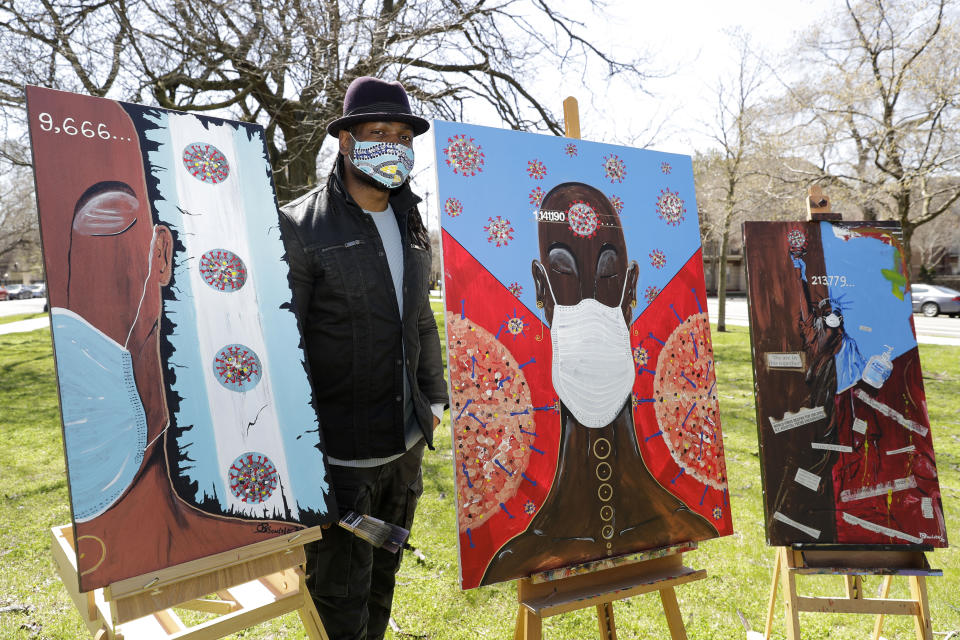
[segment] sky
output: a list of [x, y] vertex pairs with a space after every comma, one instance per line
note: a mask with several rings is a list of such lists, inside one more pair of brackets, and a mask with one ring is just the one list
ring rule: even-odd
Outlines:
[[[640, 94], [616, 83], [608, 87], [602, 78], [585, 83], [579, 74], [567, 77], [546, 71], [533, 86], [534, 92], [560, 114], [563, 99], [572, 95], [578, 99], [583, 139], [652, 148], [656, 150], [690, 155], [710, 147], [709, 126], [716, 110], [715, 93], [718, 79], [735, 72], [739, 60], [729, 32], [738, 28], [749, 35], [752, 46], [772, 61], [784, 54], [804, 29], [812, 28], [843, 3], [839, 0], [795, 0], [790, 2], [763, 0], [676, 0], [672, 2], [648, 2], [633, 0], [607, 0], [603, 18], [594, 13], [583, 0], [567, 0], [550, 4], [552, 8], [585, 23], [590, 34], [601, 34], [596, 40], [619, 58], [631, 58], [645, 53], [655, 67], [672, 72], [665, 78], [651, 81], [644, 86], [652, 95]], [[432, 135], [426, 134], [416, 141], [417, 165], [412, 183], [418, 194], [431, 196], [436, 190], [433, 173]], [[467, 116], [471, 125], [502, 126], [495, 118], [478, 111]], [[426, 208], [432, 229], [438, 227], [436, 208], [430, 202]]]

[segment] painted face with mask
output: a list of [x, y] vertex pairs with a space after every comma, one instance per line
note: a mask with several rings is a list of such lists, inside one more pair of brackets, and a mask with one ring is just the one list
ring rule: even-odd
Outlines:
[[606, 196], [592, 187], [581, 183], [564, 183], [551, 190], [545, 197], [538, 213], [541, 260], [532, 264], [538, 298], [550, 326], [553, 350], [552, 381], [561, 402], [584, 427], [601, 428], [613, 421], [628, 400], [635, 376], [630, 343], [629, 330], [639, 271], [636, 262], [628, 263], [623, 233], [618, 216]]
[[[64, 425], [65, 450], [71, 481], [71, 497], [75, 521], [84, 522], [95, 518], [117, 502], [133, 482], [142, 465], [152, 439], [150, 434], [163, 427], [155, 417], [165, 414], [164, 407], [153, 402], [146, 407], [136, 380], [144, 378], [143, 371], [134, 371], [139, 363], [149, 362], [157, 346], [147, 337], [154, 336], [159, 304], [159, 286], [168, 282], [170, 237], [167, 228], [152, 225], [142, 197], [123, 182], [100, 182], [89, 188], [77, 202], [70, 231], [70, 266], [66, 301], [55, 300], [51, 315]], [[116, 306], [104, 305], [95, 293], [105, 287], [117, 294]], [[143, 394], [148, 398], [157, 397], [144, 385]], [[116, 277], [119, 272], [130, 279]], [[153, 425], [147, 413], [154, 415]]]

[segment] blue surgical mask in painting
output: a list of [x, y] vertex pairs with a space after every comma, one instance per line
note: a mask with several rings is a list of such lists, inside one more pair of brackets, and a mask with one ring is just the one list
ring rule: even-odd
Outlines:
[[561, 305], [556, 303], [549, 277], [542, 265], [537, 264], [543, 272], [555, 302], [551, 327], [552, 349], [552, 382], [560, 400], [571, 412], [580, 424], [592, 428], [602, 427], [612, 422], [621, 410], [632, 389], [635, 377], [629, 330], [621, 309], [626, 285], [625, 280], [619, 305], [613, 307], [605, 305], [593, 298], [585, 298], [575, 305]]
[[52, 311], [54, 342], [64, 428], [64, 436], [74, 518], [78, 522], [88, 521], [103, 513], [118, 500], [132, 483], [143, 461], [148, 431], [145, 411], [135, 383], [132, 358], [127, 349], [69, 309], [54, 307]]
[[356, 168], [387, 188], [395, 188], [401, 186], [409, 175], [414, 165], [414, 153], [412, 149], [400, 143], [375, 141], [358, 141], [350, 134], [354, 141], [354, 146], [349, 157]]

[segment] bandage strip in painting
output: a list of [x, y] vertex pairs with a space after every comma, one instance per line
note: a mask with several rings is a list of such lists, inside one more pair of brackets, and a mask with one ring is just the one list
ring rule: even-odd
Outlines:
[[870, 498], [917, 487], [916, 478], [912, 475], [904, 478], [900, 478], [873, 486], [865, 487], [854, 490], [846, 490], [842, 491], [840, 497], [843, 502], [847, 502]]
[[856, 526], [894, 538], [902, 539], [913, 544], [920, 544], [924, 541], [919, 537], [914, 536], [888, 527], [864, 520], [845, 512], [841, 515], [845, 521]]
[[819, 539], [820, 535], [820, 531], [819, 530], [800, 523], [779, 512], [775, 512], [773, 516], [774, 520], [778, 521], [805, 533], [815, 539]]
[[861, 389], [857, 389], [855, 393], [857, 398], [875, 410], [897, 422], [907, 429], [923, 437], [928, 434], [928, 428], [907, 418], [892, 408], [874, 399]]

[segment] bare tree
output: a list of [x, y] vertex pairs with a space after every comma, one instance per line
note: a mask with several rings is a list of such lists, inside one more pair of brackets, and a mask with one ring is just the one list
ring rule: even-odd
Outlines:
[[[731, 80], [719, 79], [716, 89], [716, 110], [712, 136], [718, 147], [718, 152], [703, 165], [718, 177], [717, 194], [710, 193], [710, 200], [718, 203], [720, 211], [716, 219], [714, 233], [719, 240], [718, 275], [718, 291], [719, 311], [717, 321], [717, 331], [726, 331], [725, 319], [728, 257], [730, 232], [735, 216], [748, 208], [751, 200], [747, 182], [752, 175], [757, 175], [748, 165], [749, 155], [758, 153], [760, 146], [757, 135], [759, 112], [758, 92], [762, 82], [761, 67], [751, 53], [749, 39], [741, 34], [734, 36], [737, 46], [737, 69]], [[708, 194], [701, 193], [702, 200]]]
[[30, 171], [24, 167], [16, 167], [4, 173], [0, 181], [0, 263], [5, 264], [17, 259], [16, 256], [36, 256], [39, 250], [40, 242], [36, 211], [33, 180]]
[[947, 212], [960, 197], [960, 182], [941, 178], [960, 173], [960, 76], [956, 63], [960, 49], [960, 18], [955, 0], [906, 0], [890, 4], [881, 0], [847, 0], [839, 15], [823, 20], [823, 28], [808, 35], [794, 57], [795, 80], [786, 83], [794, 144], [820, 171], [813, 173], [795, 167], [796, 174], [807, 181], [819, 180], [857, 205], [865, 219], [895, 219], [902, 225], [906, 258], [910, 260], [912, 238], [918, 227]]
[[213, 111], [264, 124], [280, 200], [290, 200], [316, 184], [317, 156], [325, 141], [325, 125], [340, 114], [344, 93], [351, 80], [365, 74], [401, 80], [426, 114], [460, 120], [469, 104], [490, 110], [508, 127], [563, 133], [558, 117], [529, 87], [529, 82], [544, 65], [562, 66], [573, 73], [589, 64], [601, 64], [609, 76], [623, 76], [638, 86], [645, 78], [642, 59], [620, 59], [588, 39], [584, 25], [564, 15], [546, 0], [38, 0], [0, 0], [0, 105], [21, 109], [25, 82], [192, 111]]

